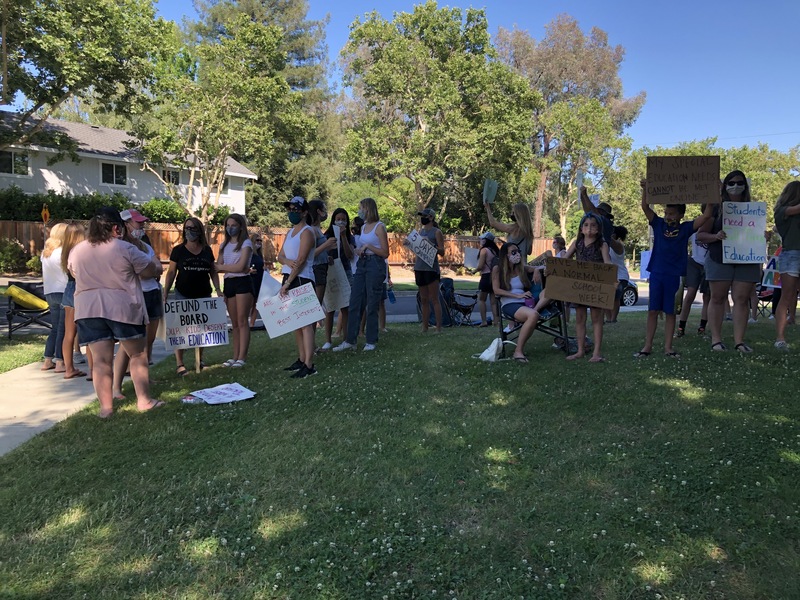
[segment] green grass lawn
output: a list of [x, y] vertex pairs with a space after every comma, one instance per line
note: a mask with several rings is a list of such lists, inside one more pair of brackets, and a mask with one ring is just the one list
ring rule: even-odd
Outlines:
[[4, 373], [24, 365], [43, 360], [43, 354], [47, 334], [23, 334], [15, 333], [10, 340], [7, 335], [7, 325], [0, 329], [0, 373]]
[[[155, 391], [169, 405], [150, 414], [138, 415], [129, 399], [108, 423], [95, 418], [96, 404], [0, 459], [0, 598], [242, 598], [356, 599], [365, 598], [791, 599], [800, 597], [800, 404], [797, 399], [797, 355], [773, 352], [771, 322], [751, 326], [748, 337], [755, 354], [711, 353], [708, 341], [690, 335], [675, 342], [682, 359], [630, 357], [642, 344], [645, 313], [622, 313], [620, 323], [606, 327], [605, 364], [566, 361], [545, 336], [535, 333], [527, 349], [531, 364], [483, 363], [470, 357], [488, 346], [495, 331], [473, 328], [422, 336], [414, 325], [393, 325], [374, 353], [348, 352], [317, 357], [318, 376], [297, 382], [281, 369], [296, 357], [292, 335], [269, 341], [261, 331], [254, 337], [247, 367], [237, 372], [216, 366], [183, 379], [175, 378], [173, 360], [154, 367]], [[259, 392], [254, 400], [224, 406], [184, 405], [179, 399], [189, 391], [233, 380]], [[228, 349], [215, 349], [208, 358], [217, 363], [229, 356]]]

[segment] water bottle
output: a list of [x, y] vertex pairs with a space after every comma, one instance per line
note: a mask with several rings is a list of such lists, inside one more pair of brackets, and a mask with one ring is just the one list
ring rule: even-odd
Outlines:
[[395, 294], [393, 290], [393, 286], [388, 287], [388, 298], [390, 303], [392, 304], [396, 303], [396, 298]]

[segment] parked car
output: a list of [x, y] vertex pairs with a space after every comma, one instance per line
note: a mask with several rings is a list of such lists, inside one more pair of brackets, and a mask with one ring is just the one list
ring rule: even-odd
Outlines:
[[629, 280], [626, 286], [623, 291], [621, 301], [621, 305], [627, 307], [634, 306], [638, 301], [638, 287], [636, 283]]

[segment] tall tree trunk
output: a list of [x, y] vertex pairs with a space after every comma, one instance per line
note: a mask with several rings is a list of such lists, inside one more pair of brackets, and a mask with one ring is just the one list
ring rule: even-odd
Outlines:
[[533, 231], [534, 237], [539, 238], [543, 236], [543, 210], [546, 191], [546, 184], [549, 176], [550, 170], [546, 167], [541, 170], [540, 181], [537, 190], [534, 208], [534, 212]]

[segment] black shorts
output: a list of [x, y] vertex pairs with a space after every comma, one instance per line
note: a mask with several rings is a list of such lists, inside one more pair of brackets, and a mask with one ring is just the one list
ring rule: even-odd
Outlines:
[[328, 263], [318, 264], [313, 265], [313, 270], [315, 281], [315, 286], [325, 286], [327, 282]]
[[440, 275], [438, 272], [430, 271], [415, 271], [415, 282], [418, 287], [423, 287], [440, 280]]
[[479, 286], [479, 291], [484, 293], [493, 294], [493, 288], [491, 276], [491, 273], [485, 273], [480, 276]]
[[164, 307], [162, 291], [160, 287], [159, 289], [148, 291], [143, 293], [144, 295], [145, 307], [149, 320], [153, 321], [162, 318], [164, 313]]
[[[290, 284], [288, 289], [294, 289], [302, 286], [309, 283], [313, 286], [315, 283], [314, 281], [306, 278], [300, 277], [296, 277]], [[282, 285], [285, 285], [290, 274], [284, 272], [282, 280]]]
[[237, 295], [244, 294], [248, 294], [253, 295], [253, 287], [251, 278], [247, 275], [242, 275], [244, 276], [232, 277], [224, 279], [224, 287], [223, 291], [225, 298], [231, 298]]

